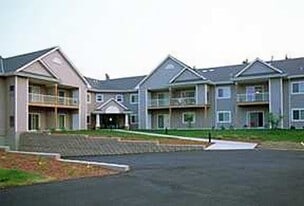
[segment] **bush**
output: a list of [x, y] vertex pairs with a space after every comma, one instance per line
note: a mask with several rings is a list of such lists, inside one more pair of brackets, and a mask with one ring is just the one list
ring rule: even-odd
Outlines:
[[295, 126], [291, 125], [290, 128], [291, 130], [295, 130], [297, 128]]

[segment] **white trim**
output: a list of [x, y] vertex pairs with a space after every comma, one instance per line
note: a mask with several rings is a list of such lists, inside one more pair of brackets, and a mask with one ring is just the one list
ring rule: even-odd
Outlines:
[[[204, 86], [204, 91], [205, 95], [204, 93], [205, 98], [204, 103], [205, 104], [207, 105], [208, 103], [208, 94], [207, 96], [208, 90], [208, 86], [206, 83]], [[210, 95], [210, 94], [209, 93], [209, 95]], [[205, 112], [206, 112], [206, 111], [205, 110]]]
[[[99, 103], [104, 102], [104, 95], [101, 93], [96, 93], [95, 95], [95, 99], [96, 103]], [[98, 97], [101, 97], [101, 100], [98, 100]]]
[[[257, 111], [247, 111], [246, 114], [247, 112], [246, 119], [246, 123], [249, 128], [264, 128], [265, 124], [265, 115], [264, 111], [260, 110], [255, 110]], [[261, 127], [250, 127], [249, 116], [250, 113], [262, 113], [263, 115], [263, 126]]]
[[244, 72], [248, 69], [254, 64], [257, 62], [259, 62], [263, 64], [273, 70], [281, 74], [284, 72], [280, 70], [281, 69], [276, 68], [269, 64], [258, 58], [257, 59], [249, 64], [234, 76], [237, 77], [238, 77]]
[[[78, 89], [79, 95], [78, 93], [79, 102], [78, 109], [79, 107], [78, 118], [78, 128], [79, 130], [82, 129], [81, 124], [81, 120], [82, 120], [81, 116], [83, 111], [82, 110], [82, 106], [83, 106], [81, 102], [83, 101], [80, 101], [81, 97], [81, 90], [79, 86]], [[84, 107], [86, 107], [85, 110], [85, 115], [87, 112], [87, 105], [85, 102]], [[87, 126], [85, 123], [84, 127], [87, 128]], [[72, 127], [73, 129], [73, 124], [71, 125]], [[73, 120], [73, 116], [72, 114], [72, 118]], [[84, 93], [87, 94], [87, 92]]]
[[168, 55], [164, 60], [163, 59], [159, 65], [158, 63], [158, 66], [153, 69], [152, 72], [145, 77], [136, 85], [135, 89], [138, 89], [140, 86], [142, 84], [159, 69], [159, 67], [163, 64], [169, 59], [170, 59], [183, 67], [189, 67], [189, 66], [178, 60], [172, 56], [170, 55]]
[[[231, 86], [220, 86], [218, 87], [217, 85], [216, 90], [216, 99], [230, 99], [231, 97]], [[218, 91], [219, 89], [223, 89], [223, 92], [225, 88], [226, 90], [228, 87], [229, 91], [229, 96], [225, 97], [226, 96], [220, 97], [218, 95]], [[224, 94], [224, 92], [222, 93]]]
[[18, 120], [17, 122], [18, 107], [17, 102], [18, 104], [18, 82], [17, 84], [18, 80], [16, 75], [15, 78], [14, 92], [15, 100], [14, 98], [15, 104], [15, 112], [14, 116], [13, 114], [15, 123], [14, 128], [14, 130], [17, 134]]
[[[123, 94], [116, 94], [115, 96], [115, 100], [118, 102], [123, 103], [124, 102], [124, 98]], [[118, 97], [120, 97], [121, 101], [118, 101]]]
[[42, 61], [42, 59], [37, 60], [40, 62], [51, 75], [53, 75], [53, 77], [56, 77], [54, 78], [59, 79], [57, 75], [52, 71], [46, 63]]
[[304, 90], [303, 92], [298, 91], [300, 92], [293, 92], [293, 85], [296, 84], [303, 84], [304, 86], [304, 81], [295, 81], [291, 82], [291, 94], [294, 95], [303, 95], [304, 94]]
[[127, 110], [128, 110], [128, 108], [119, 102], [114, 99], [115, 98], [111, 98], [109, 99], [104, 103], [98, 107], [96, 108], [99, 109], [100, 109], [105, 106], [112, 101], [113, 101], [124, 109]]
[[148, 108], [147, 110], [148, 106], [148, 91], [146, 88], [145, 93], [145, 104], [146, 102], [145, 106], [144, 110], [145, 108], [145, 128], [143, 129], [148, 129], [149, 120], [148, 117]]
[[193, 122], [192, 120], [191, 124], [195, 124], [196, 122], [196, 113], [194, 112], [183, 112], [182, 115], [182, 123], [184, 124], [188, 124], [188, 123], [186, 120], [185, 122], [184, 115], [187, 114], [193, 115]]
[[[304, 108], [292, 108], [291, 111], [292, 116], [291, 117], [292, 122], [304, 122], [304, 119], [301, 119], [301, 111], [303, 111], [304, 113]], [[299, 120], [295, 120], [294, 117], [293, 112], [295, 111], [299, 111]]]
[[[231, 123], [232, 121], [231, 115], [231, 111], [227, 110], [222, 110], [224, 111], [217, 111], [216, 114], [216, 123], [219, 124]], [[219, 118], [219, 114], [221, 113], [228, 113], [229, 115], [229, 120], [225, 121], [220, 121]]]
[[[139, 101], [139, 97], [137, 93], [132, 93], [134, 94], [130, 94], [130, 104], [135, 105], [133, 104], [138, 104]], [[132, 102], [132, 98], [133, 96], [137, 96], [137, 102]]]
[[40, 56], [28, 63], [24, 65], [15, 71], [15, 72], [19, 72], [31, 65], [37, 61], [43, 58], [53, 52], [57, 50], [58, 50], [59, 47], [54, 47], [53, 49], [44, 54]]
[[195, 100], [197, 105], [198, 103], [198, 94], [199, 88], [198, 90], [198, 85], [195, 85]]
[[271, 83], [271, 79], [268, 79], [268, 85], [269, 99], [269, 113], [273, 112], [272, 111], [272, 90]]
[[27, 132], [29, 127], [28, 123], [29, 109], [29, 104], [28, 106], [29, 102], [29, 79], [26, 79], [26, 130]]
[[[30, 115], [38, 115], [38, 128], [42, 129], [41, 128], [41, 113], [35, 112], [31, 112], [27, 115], [29, 116]], [[30, 124], [27, 129], [27, 130], [32, 131], [38, 131], [36, 130], [29, 130], [29, 128]]]

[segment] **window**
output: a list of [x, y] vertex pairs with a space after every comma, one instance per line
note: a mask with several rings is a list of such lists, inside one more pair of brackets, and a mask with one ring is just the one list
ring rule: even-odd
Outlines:
[[96, 102], [101, 102], [105, 101], [103, 100], [104, 98], [103, 99], [103, 94], [96, 94]]
[[229, 111], [218, 111], [217, 114], [217, 123], [230, 123], [231, 121], [231, 112]]
[[230, 98], [231, 96], [231, 91], [229, 86], [227, 87], [218, 87], [217, 90], [217, 98], [219, 99], [223, 99]]
[[29, 114], [28, 123], [28, 129], [31, 131], [35, 131], [36, 129], [36, 131], [40, 129], [40, 114], [38, 113], [31, 113]]
[[15, 117], [14, 116], [10, 116], [9, 119], [9, 124], [10, 128], [13, 128], [15, 125]]
[[122, 103], [123, 101], [123, 95], [119, 94], [117, 95], [116, 96], [116, 101]]
[[304, 94], [304, 82], [296, 82], [292, 83], [292, 93], [295, 94]]
[[87, 103], [91, 103], [91, 94], [89, 93], [87, 93]]
[[88, 124], [92, 123], [91, 122], [91, 120], [90, 115], [87, 115], [86, 122]]
[[304, 121], [304, 108], [300, 108], [302, 109], [293, 109], [292, 112], [292, 117], [293, 121]]
[[15, 88], [15, 86], [14, 85], [10, 85], [9, 90], [10, 92], [14, 92]]
[[137, 104], [138, 102], [138, 94], [131, 94], [130, 97], [130, 104]]
[[131, 114], [130, 119], [131, 117], [131, 124], [137, 124], [138, 122], [138, 115], [136, 114]]
[[183, 119], [182, 117], [183, 124], [194, 123], [195, 123], [195, 113], [193, 112], [185, 112], [187, 113], [183, 113]]

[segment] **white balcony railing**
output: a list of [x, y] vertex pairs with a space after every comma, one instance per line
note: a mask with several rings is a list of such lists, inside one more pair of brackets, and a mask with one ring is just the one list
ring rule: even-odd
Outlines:
[[181, 106], [196, 105], [196, 98], [194, 97], [181, 97], [179, 98], [171, 98], [171, 106]]
[[165, 99], [150, 99], [149, 103], [149, 107], [165, 107], [169, 106], [169, 99], [167, 98], [163, 98]]
[[34, 103], [46, 105], [54, 105], [71, 106], [78, 106], [79, 102], [77, 98], [62, 97], [56, 96], [39, 94], [35, 93], [29, 93], [29, 103]]
[[245, 94], [237, 94], [237, 102], [242, 103], [259, 102], [268, 102], [269, 100], [269, 93], [265, 92], [266, 93], [261, 93]]

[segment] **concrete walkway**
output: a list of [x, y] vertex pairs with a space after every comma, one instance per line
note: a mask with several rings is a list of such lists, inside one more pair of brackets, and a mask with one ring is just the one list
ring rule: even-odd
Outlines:
[[[212, 141], [211, 141], [213, 144], [205, 149], [206, 150], [248, 150], [256, 148], [257, 144], [255, 143], [244, 142], [234, 141], [220, 140], [212, 139]], [[122, 132], [138, 134], [154, 136], [166, 137], [179, 139], [188, 140], [201, 141], [208, 142], [208, 139], [204, 138], [198, 138], [186, 137], [171, 135], [157, 134], [153, 133], [149, 133], [133, 131], [121, 130], [116, 130]]]

